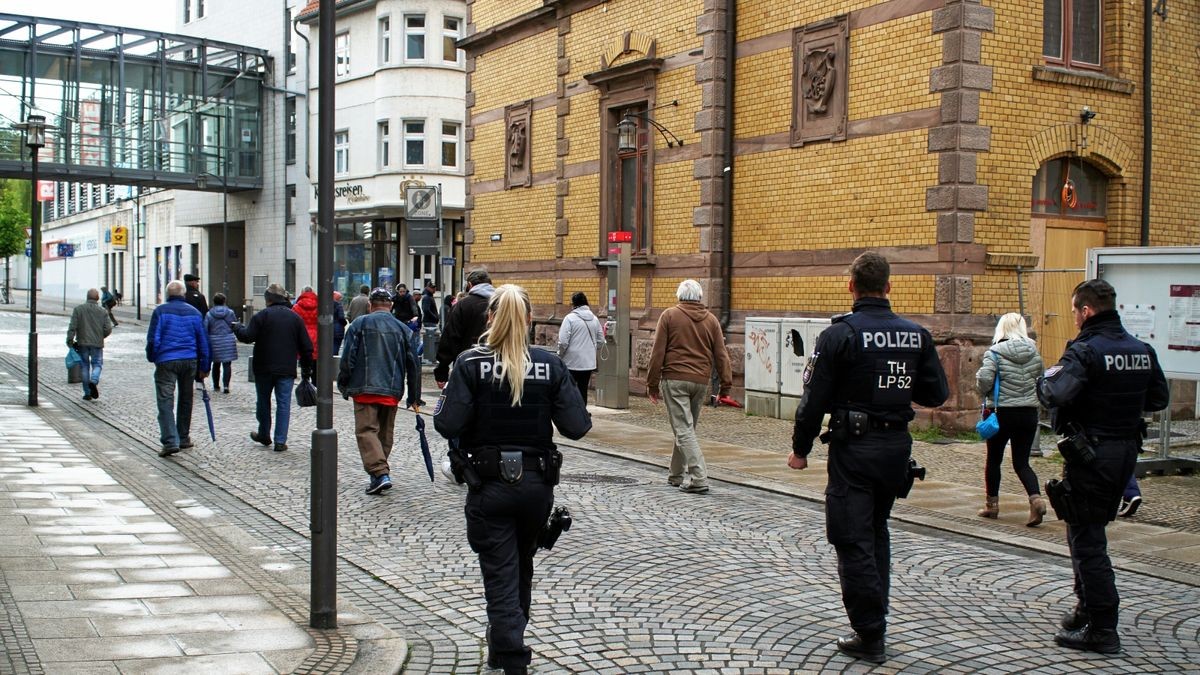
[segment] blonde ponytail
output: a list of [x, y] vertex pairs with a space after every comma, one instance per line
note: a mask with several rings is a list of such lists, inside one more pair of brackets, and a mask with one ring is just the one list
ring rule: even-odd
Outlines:
[[480, 340], [493, 355], [493, 379], [503, 376], [508, 383], [512, 394], [512, 406], [520, 406], [525, 375], [530, 361], [528, 342], [528, 318], [531, 308], [527, 292], [519, 286], [506, 284], [497, 288], [488, 305], [489, 325]]

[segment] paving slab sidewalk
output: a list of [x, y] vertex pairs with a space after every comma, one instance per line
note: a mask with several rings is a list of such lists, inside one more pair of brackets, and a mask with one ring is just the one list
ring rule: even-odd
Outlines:
[[339, 605], [339, 629], [319, 630], [307, 628], [308, 574], [271, 553], [270, 549], [231, 525], [213, 521], [214, 512], [152, 471], [129, 467], [129, 455], [101, 436], [89, 437], [85, 454], [70, 426], [79, 422], [45, 400], [37, 410], [13, 402], [18, 387], [8, 373], [0, 373], [0, 549], [0, 673], [266, 673], [311, 672], [398, 673], [406, 659], [406, 641], [349, 605]]
[[[995, 521], [978, 518], [975, 513], [981, 499], [981, 486], [932, 479], [917, 483], [908, 499], [898, 501], [892, 515], [895, 520], [1067, 557], [1064, 523], [1055, 519], [1052, 510], [1039, 528], [1025, 527], [1029, 503], [1023, 496], [1001, 493], [1001, 517]], [[756, 447], [759, 438], [748, 432], [742, 445], [700, 438], [710, 476], [714, 479], [823, 502], [826, 479], [826, 461], [811, 456], [808, 470], [796, 471], [786, 466], [787, 447]], [[1119, 519], [1108, 527], [1110, 554], [1116, 567], [1200, 587], [1200, 531]], [[667, 468], [673, 446], [673, 434], [624, 421], [622, 412], [591, 406], [595, 425], [583, 441], [556, 440], [561, 444], [631, 459]], [[914, 442], [914, 455], [919, 458], [924, 450], [932, 450], [928, 443]], [[720, 499], [719, 483], [706, 498]], [[721, 419], [726, 424], [738, 422], [727, 414]], [[714, 423], [712, 416], [699, 427]]]

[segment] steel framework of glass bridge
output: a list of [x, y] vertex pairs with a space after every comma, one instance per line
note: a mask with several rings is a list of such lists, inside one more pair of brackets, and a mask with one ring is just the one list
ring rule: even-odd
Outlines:
[[261, 189], [264, 88], [271, 62], [266, 51], [207, 39], [128, 28], [0, 13], [0, 177], [30, 177], [31, 159], [20, 132], [10, 128], [32, 114], [42, 114], [53, 127], [39, 156], [39, 175], [42, 179], [197, 189], [197, 176], [207, 173], [219, 179], [207, 181], [209, 190]]

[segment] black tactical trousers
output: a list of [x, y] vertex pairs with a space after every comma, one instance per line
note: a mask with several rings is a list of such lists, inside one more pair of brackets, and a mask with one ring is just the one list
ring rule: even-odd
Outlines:
[[867, 638], [882, 637], [885, 632], [890, 584], [890, 542], [887, 522], [897, 494], [905, 482], [908, 460], [911, 454], [911, 437], [905, 431], [871, 431], [867, 435], [842, 443], [835, 441], [830, 446], [826, 495], [827, 538], [837, 551], [839, 576], [843, 600], [851, 625], [855, 631]]
[[1119, 597], [1115, 583], [1115, 577], [1107, 550], [1106, 525], [1114, 519], [1125, 487], [1134, 471], [1138, 445], [1136, 441], [1113, 440], [1100, 442], [1096, 448], [1096, 458], [1089, 466], [1068, 462], [1064, 469], [1064, 479], [1070, 484], [1074, 507], [1078, 515], [1066, 528], [1074, 575], [1074, 590], [1081, 606], [1090, 616], [1093, 628], [1116, 628], [1118, 621]]
[[553, 505], [553, 487], [547, 484], [541, 472], [526, 469], [520, 482], [512, 486], [499, 479], [486, 479], [479, 490], [472, 489], [467, 496], [465, 506], [468, 540], [473, 551], [478, 554], [487, 605], [486, 609], [490, 626], [488, 650], [492, 658], [501, 667], [527, 666], [531, 659], [530, 650], [524, 646], [524, 634], [530, 611], [534, 555], [537, 549], [538, 535], [548, 518]]

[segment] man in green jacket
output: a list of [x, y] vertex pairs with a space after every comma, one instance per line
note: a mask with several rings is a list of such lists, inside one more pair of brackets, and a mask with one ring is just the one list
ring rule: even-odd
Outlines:
[[99, 305], [100, 293], [94, 288], [87, 291], [86, 302], [74, 308], [67, 332], [66, 343], [69, 347], [75, 349], [82, 361], [84, 400], [91, 400], [99, 398], [98, 385], [102, 369], [104, 340], [111, 334], [113, 326], [107, 311]]

